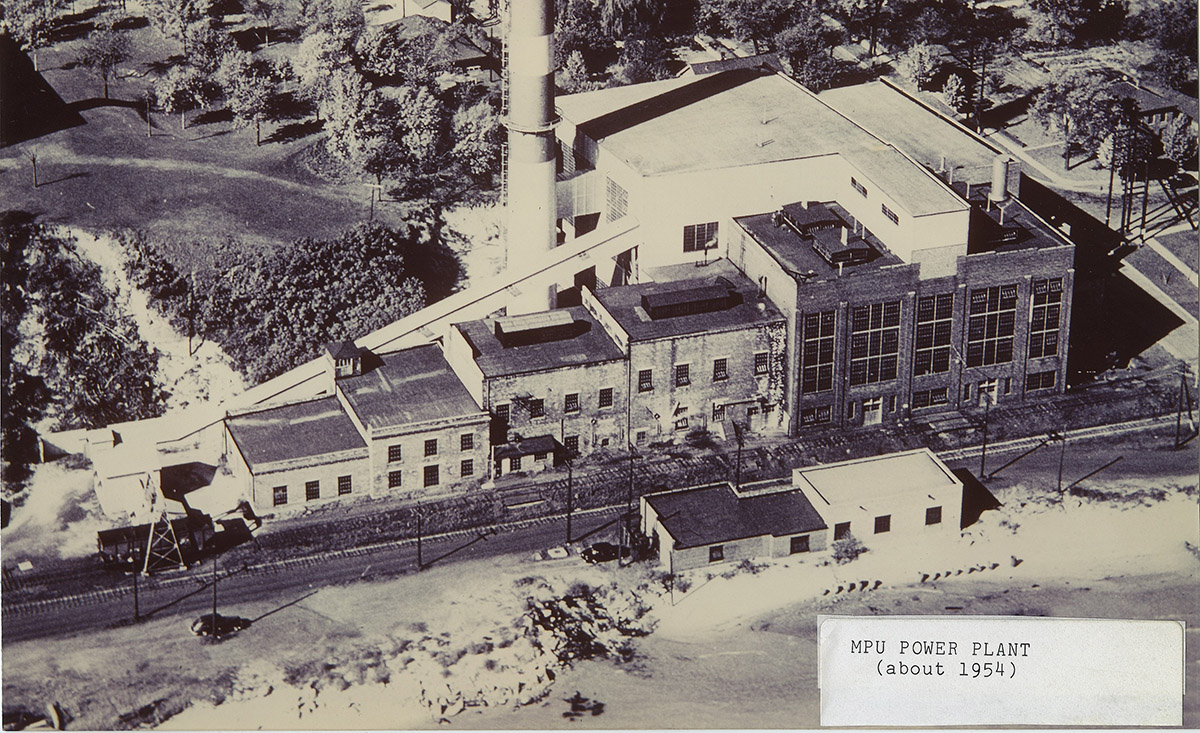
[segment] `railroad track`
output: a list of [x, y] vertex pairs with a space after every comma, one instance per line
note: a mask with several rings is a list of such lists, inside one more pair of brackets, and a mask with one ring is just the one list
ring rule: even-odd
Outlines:
[[[1062, 431], [1062, 435], [1069, 440], [1078, 440], [1111, 436], [1163, 427], [1174, 424], [1176, 419], [1175, 415], [1165, 415], [1156, 417], [1147, 418], [1109, 425]], [[988, 444], [987, 448], [989, 452], [1001, 453], [1031, 448], [1047, 440], [1047, 436], [1042, 434]], [[938, 456], [943, 460], [950, 461], [958, 460], [979, 455], [982, 451], [981, 444], [967, 447], [939, 452]]]

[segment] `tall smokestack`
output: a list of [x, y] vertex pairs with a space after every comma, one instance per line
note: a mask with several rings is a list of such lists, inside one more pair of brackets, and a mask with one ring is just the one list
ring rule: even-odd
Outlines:
[[[508, 46], [508, 161], [507, 172], [508, 222], [507, 261], [510, 266], [536, 262], [556, 246], [555, 145], [554, 128], [557, 122], [554, 107], [553, 31], [553, 0], [510, 0]], [[536, 312], [554, 307], [554, 286], [549, 286], [545, 291], [521, 292], [508, 305], [508, 314]]]

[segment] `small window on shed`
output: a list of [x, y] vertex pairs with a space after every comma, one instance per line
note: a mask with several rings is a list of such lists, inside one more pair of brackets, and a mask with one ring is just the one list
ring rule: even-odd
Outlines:
[[723, 545], [716, 545], [709, 548], [709, 563], [719, 562], [724, 560], [724, 550]]
[[890, 525], [891, 515], [883, 515], [875, 518], [875, 523], [874, 530], [875, 534], [885, 533], [890, 531]]
[[800, 536], [792, 537], [790, 541], [790, 554], [795, 554], [809, 552], [810, 548], [808, 535], [804, 535]]

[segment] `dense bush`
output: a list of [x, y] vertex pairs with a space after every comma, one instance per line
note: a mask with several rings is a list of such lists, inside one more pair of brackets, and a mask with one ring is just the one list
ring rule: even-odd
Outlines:
[[452, 293], [460, 274], [458, 259], [442, 242], [440, 221], [426, 215], [394, 230], [377, 225], [361, 225], [332, 240], [302, 239], [287, 247], [265, 251], [231, 242], [220, 248], [213, 266], [186, 279], [163, 257], [157, 246], [140, 233], [126, 237], [130, 280], [144, 288], [181, 331], [216, 340], [252, 381], [266, 380], [317, 356], [321, 347], [330, 342], [358, 338]]

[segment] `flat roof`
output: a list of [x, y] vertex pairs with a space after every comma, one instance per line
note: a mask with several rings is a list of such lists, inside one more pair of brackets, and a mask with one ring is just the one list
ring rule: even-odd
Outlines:
[[453, 372], [438, 346], [431, 344], [391, 353], [375, 359], [364, 359], [363, 375], [338, 379], [338, 385], [361, 422], [369, 429], [380, 429], [437, 419], [482, 414], [481, 410]]
[[798, 486], [805, 481], [829, 504], [847, 502], [863, 502], [900, 493], [925, 493], [945, 487], [959, 485], [958, 479], [929, 450], [920, 450], [860, 459], [815, 467], [794, 469], [794, 479]]
[[504, 346], [495, 335], [495, 319], [491, 318], [454, 324], [475, 349], [475, 362], [486, 378], [620, 360], [624, 354], [582, 305], [548, 312], [570, 319], [575, 326], [576, 336], [569, 338], [516, 346]]
[[697, 547], [765, 535], [782, 536], [821, 530], [828, 526], [803, 493], [794, 490], [751, 496], [739, 496], [727, 482], [690, 489], [646, 495], [646, 500], [658, 515], [660, 521], [681, 549]]
[[[821, 91], [817, 97], [881, 138], [894, 145], [917, 161], [934, 170], [940, 168], [942, 155], [946, 157], [947, 167], [963, 166], [954, 172], [956, 180], [962, 178], [973, 183], [990, 181], [992, 160], [1002, 151], [983, 141], [929, 109], [905, 93], [883, 82], [878, 81]], [[886, 191], [889, 187], [880, 181]]]
[[[837, 265], [832, 265], [812, 248], [813, 240], [800, 235], [787, 225], [777, 226], [772, 214], [766, 213], [734, 218], [735, 222], [763, 247], [787, 270], [801, 282], [818, 282], [850, 277], [858, 273], [876, 271], [885, 266], [906, 264], [899, 257], [892, 253], [874, 236], [865, 237], [865, 241], [878, 253], [873, 259], [862, 262], [844, 265], [840, 273]], [[822, 205], [835, 214], [845, 224], [853, 224], [853, 218], [839, 206], [831, 202], [826, 202]]]
[[[760, 296], [758, 287], [725, 259], [713, 262], [705, 268], [686, 265], [693, 279], [656, 282], [606, 288], [596, 291], [595, 297], [629, 336], [631, 341], [643, 341], [704, 332], [726, 331], [786, 320], [779, 310], [764, 296]], [[652, 319], [642, 306], [642, 295], [660, 295], [679, 291], [696, 292], [711, 286], [720, 286], [724, 291], [735, 290], [741, 297], [741, 302], [724, 310]]]
[[583, 133], [646, 177], [709, 170], [839, 154], [846, 157], [872, 179], [879, 175], [880, 184], [905, 212], [917, 216], [965, 208], [960, 199], [920, 167], [898, 154], [866, 155], [887, 152], [889, 145], [785, 76], [753, 67], [561, 96], [555, 100], [560, 113]]
[[226, 424], [251, 468], [266, 463], [314, 457], [358, 449], [366, 456], [366, 444], [336, 397], [324, 398], [287, 405], [229, 418]]
[[[991, 188], [990, 183], [971, 187], [969, 202], [975, 205], [971, 213], [968, 243], [968, 255], [989, 252], [1001, 252], [1066, 246], [1065, 235], [1046, 224], [1016, 198], [1011, 196], [999, 204], [991, 203], [989, 199]], [[965, 184], [954, 184], [965, 195]]]

